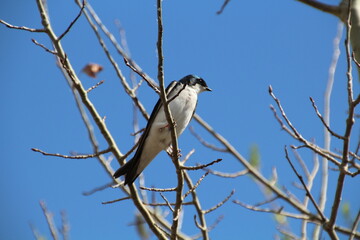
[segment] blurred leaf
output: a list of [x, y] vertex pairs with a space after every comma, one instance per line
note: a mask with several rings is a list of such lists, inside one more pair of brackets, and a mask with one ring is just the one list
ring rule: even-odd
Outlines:
[[287, 220], [286, 216], [284, 216], [280, 214], [274, 214], [275, 221], [280, 224], [282, 225], [287, 224]]
[[250, 161], [249, 161], [252, 166], [259, 170], [260, 169], [261, 159], [259, 150], [257, 145], [255, 144], [253, 144], [250, 149]]
[[146, 240], [150, 238], [149, 234], [146, 227], [145, 222], [143, 219], [142, 215], [139, 213], [138, 212], [135, 216], [135, 224], [137, 231], [137, 232], [142, 240]]
[[341, 209], [342, 215], [343, 213], [344, 218], [348, 220], [351, 219], [350, 208], [350, 203], [348, 202], [344, 202], [342, 205]]
[[90, 63], [86, 65], [82, 70], [84, 73], [93, 78], [96, 78], [98, 73], [102, 71], [103, 69], [104, 68], [100, 65], [95, 63]]

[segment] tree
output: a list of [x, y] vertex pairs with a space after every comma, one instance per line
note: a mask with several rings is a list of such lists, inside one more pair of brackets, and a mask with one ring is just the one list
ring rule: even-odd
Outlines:
[[[288, 151], [289, 147], [285, 147], [281, 164], [288, 162], [300, 190], [284, 188], [284, 183], [278, 180], [278, 174], [282, 177], [282, 172], [274, 168], [270, 178], [266, 177], [260, 165], [259, 149], [253, 148], [249, 158], [241, 156], [241, 152], [198, 115], [193, 118], [206, 130], [201, 134], [191, 130], [202, 144], [216, 152], [203, 159], [200, 166], [185, 166], [193, 151], [187, 152], [181, 160], [176, 154], [171, 157], [178, 177], [172, 188], [158, 187], [145, 187], [144, 179], [140, 180], [140, 189], [133, 185], [128, 188], [116, 181], [116, 187], [122, 190], [121, 198], [106, 203], [131, 200], [154, 235], [159, 239], [170, 238], [188, 239], [192, 237], [180, 230], [182, 214], [194, 215], [195, 225], [200, 233], [197, 237], [208, 239], [211, 228], [207, 223], [206, 215], [221, 206], [233, 196], [234, 190], [217, 204], [213, 201], [214, 207], [202, 207], [203, 198], [208, 198], [212, 196], [201, 192], [201, 186], [206, 183], [208, 173], [223, 177], [248, 175], [255, 184], [259, 186], [265, 200], [257, 204], [244, 204], [240, 195], [236, 197], [235, 203], [251, 210], [274, 213], [276, 221], [280, 224], [279, 231], [286, 237], [304, 239], [311, 234], [307, 231], [311, 229], [312, 238], [318, 239], [322, 228], [330, 239], [337, 239], [341, 236], [359, 237], [360, 233], [356, 231], [360, 216], [358, 211], [348, 228], [337, 221], [346, 178], [357, 178], [360, 170], [358, 160], [359, 140], [356, 135], [358, 126], [354, 126], [355, 110], [359, 103], [360, 99], [352, 79], [352, 64], [359, 69], [357, 62], [357, 23], [358, 1], [344, 2], [337, 7], [306, 1], [310, 5], [338, 16], [346, 25], [345, 49], [347, 56], [347, 87], [342, 89], [346, 94], [348, 104], [343, 134], [331, 127], [329, 118], [331, 89], [327, 91], [323, 117], [317, 106], [317, 100], [310, 99], [316, 115], [324, 128], [324, 146], [307, 139], [288, 115], [279, 98], [275, 94], [276, 90], [269, 86], [269, 93], [275, 104], [271, 108], [277, 121], [285, 132], [297, 141], [297, 145], [290, 145], [297, 163], [295, 163]], [[110, 64], [113, 68], [123, 88], [132, 101], [135, 107], [146, 120], [148, 114], [138, 94], [138, 89], [147, 87], [164, 98], [164, 81], [163, 44], [163, 18], [161, 1], [157, 0], [157, 56], [158, 60], [157, 73], [158, 82], [151, 78], [130, 55], [127, 49], [126, 38], [122, 34], [120, 45], [114, 36], [105, 26], [88, 3], [78, 3], [80, 10], [61, 34], [55, 34], [50, 18], [51, 12], [40, 0], [37, 3], [42, 23], [41, 28], [18, 27], [2, 20], [1, 23], [10, 28], [46, 34], [50, 41], [53, 49], [36, 40], [32, 41], [56, 57], [58, 66], [67, 80], [87, 130], [93, 150], [92, 154], [76, 154], [67, 155], [50, 153], [41, 149], [32, 149], [43, 154], [65, 158], [78, 159], [97, 158], [112, 181], [114, 163], [109, 164], [112, 156], [121, 164], [134, 148], [127, 153], [120, 152], [113, 135], [108, 129], [106, 118], [99, 113], [91, 97], [106, 82], [101, 81], [86, 89], [73, 67], [71, 53], [65, 51], [61, 44], [74, 28], [82, 15], [86, 18]], [[214, 169], [228, 163], [220, 160], [225, 157], [225, 152], [238, 161], [241, 167], [236, 174], [220, 173]], [[328, 164], [334, 170], [329, 174], [337, 180], [334, 192], [328, 193]], [[316, 176], [322, 176], [320, 200], [315, 196], [313, 186]], [[301, 230], [288, 229], [288, 225], [292, 224], [289, 218], [299, 219], [301, 223]], [[109, 41], [126, 64], [120, 66], [119, 60], [104, 42]], [[130, 79], [134, 79], [135, 74], [140, 78], [139, 82], [133, 81], [133, 86], [123, 73], [128, 67], [132, 70]], [[331, 86], [338, 56], [335, 54], [328, 85]], [[202, 134], [210, 135], [221, 147], [209, 143], [203, 139]], [[314, 157], [313, 167], [300, 155], [305, 154], [307, 159]], [[326, 195], [332, 195], [331, 204], [326, 207]], [[191, 169], [200, 172], [206, 169], [205, 174], [190, 174]], [[137, 118], [134, 117], [134, 132], [138, 132]], [[349, 39], [353, 39], [354, 56], [350, 49], [350, 43]], [[178, 149], [178, 142], [173, 138], [173, 150]], [[331, 139], [338, 139], [334, 148], [330, 146]], [[307, 154], [297, 150], [309, 149], [313, 155]], [[166, 217], [163, 212], [170, 211], [172, 217]], [[184, 208], [188, 205], [192, 206], [192, 211]], [[146, 200], [155, 195], [155, 201]], [[174, 173], [166, 177], [174, 179]], [[309, 227], [309, 223], [315, 224], [315, 228]], [[185, 216], [184, 221], [189, 222], [189, 217]], [[217, 177], [215, 182], [222, 182]], [[322, 157], [321, 164], [317, 159]], [[318, 172], [320, 163], [322, 170]], [[234, 210], [237, 205], [231, 205]]]

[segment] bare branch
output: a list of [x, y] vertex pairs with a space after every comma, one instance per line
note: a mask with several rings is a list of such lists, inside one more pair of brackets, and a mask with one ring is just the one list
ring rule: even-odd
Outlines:
[[267, 199], [261, 202], [254, 204], [253, 205], [254, 207], [258, 207], [272, 202], [279, 198], [278, 196], [274, 196], [272, 197]]
[[[144, 107], [140, 102], [135, 93], [131, 88], [127, 82], [120, 69], [117, 63], [110, 53], [105, 43], [100, 34], [98, 29], [92, 20], [90, 16], [91, 15], [99, 26], [100, 26], [103, 31], [105, 30], [108, 32], [106, 28], [102, 23], [89, 3], [87, 3], [85, 8], [89, 10], [89, 12], [85, 10], [84, 9], [84, 14], [95, 34], [99, 42], [99, 43], [107, 57], [114, 69], [123, 87], [126, 92], [130, 97], [134, 103], [139, 109], [145, 119], [149, 119], [149, 116], [146, 111]], [[112, 35], [112, 43], [117, 42], [116, 41]], [[80, 5], [79, 3], [78, 1], [78, 5]]]
[[359, 210], [355, 220], [354, 221], [352, 226], [351, 233], [349, 240], [353, 240], [355, 236], [356, 230], [360, 220], [360, 210]]
[[83, 191], [82, 195], [83, 194], [85, 196], [89, 196], [95, 193], [106, 189], [112, 186], [113, 184], [113, 182], [111, 182], [95, 188], [89, 191]]
[[51, 50], [43, 45], [43, 44], [38, 43], [35, 39], [32, 39], [32, 42], [36, 45], [42, 48], [46, 51], [52, 54], [57, 56], [58, 55], [56, 51]]
[[184, 199], [197, 188], [202, 181], [208, 174], [208, 172], [207, 172], [202, 176], [201, 176], [199, 180], [197, 182], [192, 188], [187, 191], [189, 192], [186, 192], [182, 198]]
[[201, 125], [220, 142], [224, 145], [235, 158], [239, 160], [239, 161], [249, 172], [254, 178], [266, 187], [277, 195], [282, 199], [286, 201], [302, 213], [308, 215], [312, 217], [317, 218], [317, 216], [315, 216], [306, 208], [301, 204], [293, 199], [288, 197], [284, 192], [271, 182], [268, 180], [255, 168], [232, 146], [225, 138], [218, 133], [207, 123], [198, 115], [196, 113], [193, 118]]
[[86, 90], [87, 94], [88, 93], [99, 86], [104, 83], [105, 80], [102, 80], [95, 85]]
[[226, 149], [220, 148], [214, 145], [207, 142], [198, 134], [197, 134], [192, 126], [190, 126], [189, 129], [192, 134], [200, 143], [206, 147], [216, 151], [223, 152], [228, 152], [228, 149]]
[[207, 210], [203, 210], [203, 213], [206, 214], [207, 214], [217, 209], [227, 202], [235, 192], [235, 188], [234, 190], [232, 190], [230, 194], [223, 200], [219, 203], [213, 207]]
[[53, 215], [51, 212], [49, 212], [44, 201], [41, 201], [39, 202], [45, 217], [51, 234], [53, 239], [56, 240], [60, 239], [59, 238], [57, 230], [54, 222]]
[[57, 41], [60, 41], [70, 30], [77, 20], [78, 20], [82, 13], [84, 9], [86, 4], [85, 0], [82, 1], [82, 6], [78, 14], [75, 18], [70, 24], [67, 28], [57, 39]]
[[[149, 206], [168, 206], [168, 203], [146, 203], [145, 202], [142, 204]], [[195, 204], [191, 201], [187, 201], [189, 202], [182, 202], [182, 206], [191, 205]], [[175, 206], [177, 204], [175, 203], [169, 203], [171, 206]]]
[[170, 237], [170, 234], [164, 229], [156, 223], [154, 223], [154, 226], [157, 228], [167, 236]]
[[160, 93], [159, 89], [145, 73], [137, 68], [131, 63], [132, 61], [125, 56], [127, 55], [122, 55], [124, 60], [125, 65], [127, 66], [141, 77], [143, 77], [142, 78], [156, 93]]
[[281, 233], [286, 236], [285, 239], [297, 240], [301, 239], [300, 238], [296, 236], [292, 233], [287, 230], [284, 229], [280, 227], [277, 227], [277, 230]]
[[223, 220], [224, 216], [225, 215], [220, 215], [213, 224], [208, 227], [208, 231], [211, 231]]
[[234, 173], [225, 173], [209, 169], [203, 169], [205, 170], [212, 174], [220, 177], [229, 178], [234, 178], [245, 175], [249, 173], [249, 170], [247, 169], [245, 169], [241, 171]]
[[[329, 74], [325, 92], [324, 97], [324, 119], [325, 123], [330, 124], [330, 111], [331, 97], [333, 86], [335, 79], [335, 73], [340, 54], [340, 47], [339, 49], [341, 39], [343, 34], [343, 23], [339, 22], [338, 24], [336, 36], [333, 41], [333, 54], [331, 64], [329, 68]], [[327, 159], [324, 157], [322, 157], [321, 181], [321, 185], [319, 203], [319, 208], [324, 211], [327, 199], [328, 179], [329, 164]], [[331, 141], [332, 140], [329, 131], [324, 129], [324, 149], [330, 151]], [[321, 225], [316, 225], [313, 231], [313, 239], [319, 239]]]
[[230, 1], [231, 0], [224, 0], [224, 2], [221, 7], [219, 11], [216, 12], [219, 16], [224, 10], [227, 5]]
[[195, 149], [194, 149], [190, 150], [190, 151], [184, 158], [181, 162], [181, 165], [183, 165], [189, 160], [193, 153], [194, 154], [195, 153]]
[[129, 196], [127, 197], [125, 197], [109, 201], [102, 202], [102, 204], [109, 204], [122, 201], [125, 200], [131, 199], [131, 197]]
[[348, 80], [347, 82], [348, 104], [348, 116], [346, 120], [346, 127], [344, 135], [344, 140], [342, 152], [342, 160], [335, 193], [334, 199], [332, 205], [331, 213], [329, 223], [324, 226], [325, 230], [329, 233], [330, 237], [336, 238], [337, 237], [333, 229], [335, 224], [342, 195], [346, 173], [345, 171], [348, 167], [348, 157], [350, 145], [350, 138], [352, 130], [354, 123], [354, 113], [355, 107], [353, 97], [352, 69], [352, 64], [350, 50], [350, 44], [351, 14], [352, 0], [349, 0], [348, 15], [346, 25], [346, 35], [345, 44], [347, 60], [347, 76]]
[[234, 203], [239, 205], [250, 210], [260, 212], [265, 212], [269, 213], [280, 214], [280, 215], [296, 219], [308, 220], [310, 221], [315, 220], [310, 217], [310, 216], [302, 214], [296, 214], [283, 211], [283, 207], [278, 208], [280, 209], [274, 210], [276, 209], [261, 208], [246, 204], [237, 200], [233, 200]]
[[138, 146], [140, 142], [141, 141], [137, 141], [133, 147], [125, 154], [121, 157], [121, 160], [123, 160], [127, 158]]
[[296, 0], [310, 6], [317, 9], [327, 13], [329, 13], [336, 16], [340, 18], [341, 11], [339, 6], [335, 6], [319, 2], [320, 1], [310, 0]]
[[201, 226], [197, 221], [196, 217], [197, 218], [196, 214], [195, 216], [194, 214], [194, 220], [196, 227], [200, 229], [202, 231], [206, 231], [207, 230], [206, 227]]
[[[194, 205], [200, 220], [201, 224], [203, 227], [201, 231], [202, 238], [205, 240], [207, 240], [209, 239], [207, 225], [204, 212], [202, 209], [200, 202], [200, 199], [198, 198], [196, 190], [195, 190], [191, 192], [191, 193]], [[187, 171], [184, 171], [184, 177], [186, 182], [189, 189], [193, 189], [194, 187], [194, 186], [190, 177]]]
[[160, 188], [149, 188], [141, 186], [140, 189], [147, 190], [147, 191], [160, 192], [165, 192], [176, 191], [176, 188], [166, 188], [168, 189]]
[[61, 211], [61, 220], [62, 224], [61, 226], [60, 233], [62, 234], [63, 238], [63, 240], [67, 240], [71, 239], [69, 237], [70, 225], [68, 221], [66, 211]]
[[97, 157], [101, 155], [109, 152], [113, 150], [110, 148], [107, 149], [94, 154], [82, 155], [78, 155], [74, 156], [64, 155], [57, 153], [48, 153], [43, 151], [39, 149], [33, 148], [31, 148], [32, 151], [41, 153], [42, 154], [48, 156], [52, 156], [64, 158], [71, 159], [84, 159]]
[[312, 102], [312, 105], [317, 115], [323, 124], [330, 133], [334, 136], [340, 139], [344, 140], [344, 137], [332, 131], [328, 124], [326, 122], [323, 118], [316, 105], [312, 97], [310, 97], [310, 101]]
[[219, 162], [223, 160], [222, 159], [218, 159], [216, 160], [215, 160], [207, 164], [201, 165], [197, 164], [197, 166], [181, 166], [181, 169], [190, 170], [196, 170], [203, 169], [214, 164]]
[[[306, 147], [317, 153], [323, 157], [327, 158], [329, 160], [335, 164], [339, 167], [341, 167], [341, 163], [334, 158], [335, 154], [331, 153], [327, 150], [323, 149], [316, 145], [308, 141], [303, 137], [301, 135], [292, 124], [288, 118], [287, 117], [283, 109], [279, 99], [275, 96], [272, 90], [272, 89], [271, 85], [269, 88], [269, 92], [270, 94], [277, 104], [282, 116], [285, 120], [290, 129], [289, 129], [280, 121], [278, 120], [280, 119], [277, 115], [275, 111], [273, 111], [276, 118], [284, 129], [294, 138], [300, 141], [305, 144], [301, 147]], [[353, 175], [353, 174], [345, 169], [343, 169], [344, 172], [349, 175]], [[274, 107], [270, 109], [274, 110]]]
[[160, 195], [166, 203], [166, 204], [169, 208], [171, 211], [172, 212], [174, 212], [174, 210], [169, 202], [165, 196], [160, 192]]
[[9, 28], [14, 29], [27, 31], [32, 32], [46, 32], [46, 29], [38, 29], [30, 28], [23, 26], [18, 26], [12, 25], [8, 23], [3, 20], [0, 19], [0, 23], [4, 25]]
[[300, 181], [304, 188], [306, 192], [306, 194], [309, 198], [313, 204], [318, 213], [321, 217], [322, 221], [325, 222], [326, 220], [326, 218], [323, 213], [319, 208], [317, 204], [312, 195], [307, 187], [306, 183], [304, 182], [303, 177], [299, 174], [294, 166], [291, 161], [288, 155], [288, 152], [286, 147], [286, 145], [284, 149], [285, 151], [285, 156], [291, 167], [294, 172]]

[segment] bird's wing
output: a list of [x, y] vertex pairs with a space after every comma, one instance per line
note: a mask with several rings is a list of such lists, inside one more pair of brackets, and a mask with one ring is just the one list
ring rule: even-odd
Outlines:
[[[142, 151], [143, 150], [145, 141], [148, 136], [149, 133], [154, 120], [156, 117], [163, 104], [161, 100], [160, 97], [153, 109], [143, 134], [142, 135], [139, 141], [139, 145], [133, 159], [137, 159], [140, 158]], [[181, 83], [176, 81], [172, 81], [168, 86], [165, 91], [168, 97], [169, 96], [171, 95], [171, 91], [176, 89], [176, 86]]]

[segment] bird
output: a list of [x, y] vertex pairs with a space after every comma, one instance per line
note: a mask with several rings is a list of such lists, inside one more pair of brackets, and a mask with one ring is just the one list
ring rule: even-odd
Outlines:
[[[116, 179], [123, 175], [125, 175], [124, 185], [129, 185], [133, 183], [139, 175], [160, 152], [170, 147], [172, 141], [170, 127], [165, 115], [164, 107], [160, 98], [153, 109], [144, 131], [139, 140], [139, 144], [133, 157], [115, 172], [112, 176]], [[188, 75], [177, 81], [172, 81], [165, 90], [167, 95], [168, 105], [175, 123], [177, 137], [179, 137], [188, 125], [194, 114], [197, 106], [198, 98], [198, 94], [205, 91], [212, 91], [203, 79], [195, 75]]]

